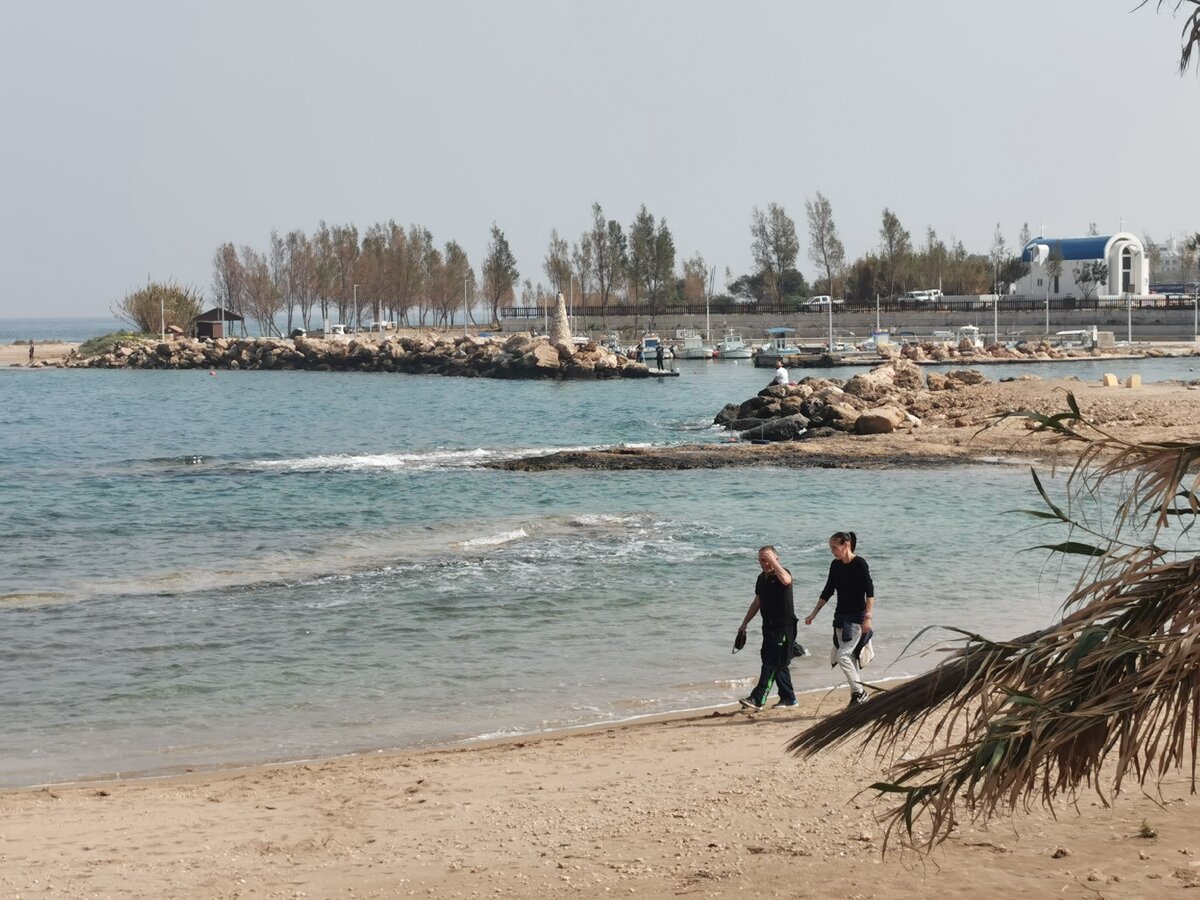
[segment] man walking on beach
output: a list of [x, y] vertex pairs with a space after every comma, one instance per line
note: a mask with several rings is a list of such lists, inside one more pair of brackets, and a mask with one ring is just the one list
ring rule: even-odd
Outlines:
[[30, 364], [32, 364], [34, 360], [35, 354], [35, 347], [33, 339], [30, 339], [29, 344], [28, 359]]
[[793, 654], [798, 620], [794, 612], [792, 578], [790, 571], [783, 567], [773, 546], [767, 545], [758, 550], [758, 561], [762, 570], [757, 579], [754, 598], [738, 630], [740, 634], [745, 632], [748, 623], [761, 612], [763, 623], [763, 639], [761, 651], [761, 670], [759, 680], [750, 696], [739, 700], [741, 706], [753, 709], [762, 709], [773, 687], [777, 686], [780, 698], [777, 707], [792, 707], [797, 703], [788, 667]]

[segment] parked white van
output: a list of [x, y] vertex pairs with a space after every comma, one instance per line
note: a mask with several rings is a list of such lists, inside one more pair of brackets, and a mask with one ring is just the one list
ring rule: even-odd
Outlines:
[[939, 289], [932, 289], [928, 290], [909, 291], [901, 298], [902, 302], [921, 303], [925, 303], [936, 302], [943, 297], [943, 292]]

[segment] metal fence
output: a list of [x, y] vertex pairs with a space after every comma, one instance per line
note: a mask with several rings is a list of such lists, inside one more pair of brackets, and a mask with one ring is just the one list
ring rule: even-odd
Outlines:
[[[798, 314], [825, 315], [828, 307], [811, 308], [803, 304], [758, 302], [721, 302], [708, 305], [679, 303], [656, 306], [613, 304], [606, 308], [596, 305], [575, 305], [571, 313], [576, 317], [595, 318], [610, 316], [655, 318], [674, 316], [786, 315]], [[1092, 298], [1073, 298], [1001, 297], [998, 302], [999, 312], [1044, 311], [1048, 307], [1050, 311], [1081, 311], [1105, 309], [1192, 309], [1196, 300], [1195, 296], [1169, 295]], [[957, 297], [917, 303], [896, 300], [868, 301], [847, 301], [834, 307], [835, 313], [911, 312], [991, 311], [997, 302], [993, 297]], [[502, 319], [542, 319], [547, 313], [544, 308], [536, 307], [508, 307], [500, 310]]]

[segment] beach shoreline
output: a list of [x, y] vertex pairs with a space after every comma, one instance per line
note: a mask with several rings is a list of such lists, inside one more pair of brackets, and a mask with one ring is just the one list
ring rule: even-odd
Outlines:
[[[1088, 793], [1079, 798], [1078, 812], [1063, 803], [1057, 819], [1039, 808], [984, 828], [966, 824], [928, 857], [882, 850], [884, 831], [875, 816], [884, 808], [862, 790], [883, 773], [875, 757], [845, 748], [800, 761], [782, 751], [787, 739], [845, 702], [844, 690], [803, 695], [797, 709], [750, 712], [734, 707], [435, 749], [394, 751], [130, 781], [89, 782], [1, 792], [7, 818], [0, 876], [5, 896], [106, 897], [328, 897], [459, 896], [560, 897], [705, 895], [910, 897], [937, 896], [1158, 896], [1196, 884], [1200, 834], [1183, 779], [1172, 777], [1160, 803], [1126, 795], [1109, 811]], [[1137, 836], [1144, 820], [1159, 834], [1153, 840]]]

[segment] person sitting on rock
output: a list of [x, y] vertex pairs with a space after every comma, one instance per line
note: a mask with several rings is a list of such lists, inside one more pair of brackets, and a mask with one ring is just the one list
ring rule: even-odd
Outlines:
[[789, 384], [789, 375], [781, 360], [774, 374], [773, 384], [784, 385]]

